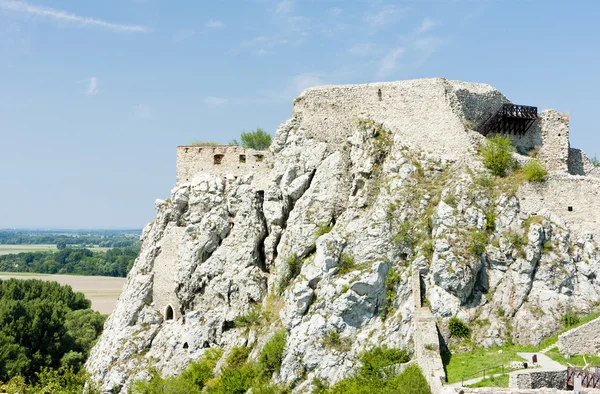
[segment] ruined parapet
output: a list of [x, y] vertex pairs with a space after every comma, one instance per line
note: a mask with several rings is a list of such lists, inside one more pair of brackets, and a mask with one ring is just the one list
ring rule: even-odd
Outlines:
[[440, 78], [369, 84], [324, 86], [307, 89], [295, 100], [293, 113], [302, 125], [302, 129], [306, 137], [328, 143], [333, 149], [342, 147], [353, 132], [356, 119], [371, 119], [389, 129], [395, 137], [407, 144], [422, 148], [448, 158], [454, 158], [467, 152], [478, 135], [468, 127], [469, 123], [476, 122], [507, 100], [501, 93], [489, 85], [447, 80]]
[[541, 113], [538, 123], [539, 129], [534, 129], [534, 137], [537, 138], [535, 132], [539, 132], [541, 142], [538, 154], [539, 158], [546, 164], [546, 168], [550, 171], [562, 172], [564, 173], [568, 172], [569, 150], [569, 117], [565, 114], [561, 114], [554, 110], [545, 110]]
[[587, 155], [580, 149], [571, 148], [569, 151], [569, 173], [572, 175], [588, 176], [589, 177], [600, 178], [600, 167], [594, 165]]
[[273, 156], [271, 152], [248, 149], [237, 146], [177, 146], [177, 153], [176, 180], [177, 185], [193, 182], [195, 177], [201, 174], [206, 174], [222, 176], [253, 176], [255, 186], [261, 187], [268, 179], [269, 172], [273, 165]]
[[558, 348], [561, 353], [566, 356], [576, 355], [595, 354], [600, 353], [600, 341], [598, 334], [600, 331], [600, 318], [597, 318], [585, 324], [559, 335], [558, 340]]

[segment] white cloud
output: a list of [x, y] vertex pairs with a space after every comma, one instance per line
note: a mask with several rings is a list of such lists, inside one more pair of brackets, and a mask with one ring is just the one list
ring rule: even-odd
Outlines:
[[173, 41], [178, 42], [182, 42], [194, 36], [195, 34], [195, 30], [193, 29], [178, 29], [173, 35]]
[[369, 14], [365, 18], [366, 22], [374, 28], [380, 27], [385, 25], [392, 20], [394, 16], [398, 15], [403, 9], [399, 7], [394, 5], [388, 5], [381, 8], [378, 12]]
[[207, 22], [206, 21], [205, 27], [214, 29], [218, 29], [224, 27], [225, 25], [223, 21], [211, 19]]
[[208, 96], [204, 98], [204, 103], [208, 105], [215, 105], [213, 106], [223, 105], [227, 103], [227, 99], [219, 97], [212, 96]]
[[420, 51], [428, 56], [432, 54], [445, 44], [446, 40], [444, 38], [433, 36], [429, 36], [416, 39], [414, 44], [416, 49]]
[[276, 15], [288, 15], [292, 10], [294, 6], [294, 0], [283, 0], [278, 2], [275, 6], [274, 13]]
[[353, 55], [362, 56], [369, 56], [375, 54], [377, 51], [377, 47], [374, 43], [366, 42], [361, 42], [363, 43], [358, 43], [349, 48], [348, 52]]
[[99, 83], [97, 78], [95, 77], [90, 77], [88, 81], [88, 86], [85, 92], [86, 95], [94, 95], [98, 93], [98, 87]]
[[147, 104], [137, 104], [135, 108], [135, 117], [139, 119], [150, 119], [152, 116], [151, 107]]
[[89, 17], [85, 17], [64, 11], [40, 6], [32, 5], [26, 2], [13, 0], [0, 0], [0, 8], [32, 15], [49, 18], [57, 22], [63, 22], [76, 24], [82, 27], [95, 27], [102, 28], [107, 30], [123, 32], [147, 32], [151, 30], [146, 27], [137, 25], [119, 24], [109, 22]]
[[337, 17], [341, 15], [343, 11], [341, 8], [338, 8], [337, 7], [329, 9], [328, 13], [333, 17]]
[[423, 34], [430, 30], [432, 28], [437, 25], [437, 22], [428, 17], [426, 17], [421, 24], [417, 30], [417, 34]]
[[405, 53], [405, 48], [400, 47], [393, 50], [381, 60], [379, 69], [377, 73], [377, 78], [386, 78], [395, 71], [398, 67], [398, 61], [401, 56]]

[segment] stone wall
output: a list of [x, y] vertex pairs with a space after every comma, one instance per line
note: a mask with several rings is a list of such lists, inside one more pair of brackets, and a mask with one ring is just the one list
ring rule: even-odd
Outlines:
[[179, 146], [177, 149], [177, 160], [176, 181], [178, 185], [184, 183], [193, 182], [194, 177], [202, 173], [206, 174], [224, 176], [246, 176], [251, 175], [254, 177], [255, 183], [259, 185], [268, 183], [270, 170], [273, 165], [273, 156], [271, 152], [267, 151], [258, 151], [244, 148], [237, 146]]
[[559, 336], [558, 341], [558, 347], [560, 352], [565, 355], [573, 355], [596, 354], [600, 353], [600, 317], [581, 326], [564, 333]]
[[413, 292], [415, 303], [414, 334], [414, 344], [415, 358], [423, 373], [430, 387], [433, 394], [437, 394], [441, 392], [443, 385], [446, 381], [446, 377], [440, 353], [441, 353], [438, 332], [435, 318], [428, 307], [420, 307], [421, 302], [420, 281], [420, 273], [415, 269], [412, 274]]
[[597, 178], [600, 178], [600, 168], [593, 165], [586, 154], [582, 150], [578, 149], [571, 148], [569, 151], [569, 173], [573, 175], [589, 176]]
[[165, 230], [164, 235], [160, 242], [160, 252], [156, 259], [154, 264], [153, 297], [153, 305], [154, 309], [161, 313], [164, 319], [167, 320], [167, 309], [170, 305], [173, 311], [173, 320], [177, 320], [181, 315], [180, 308], [180, 304], [175, 292], [176, 281], [174, 277], [177, 271], [180, 257], [179, 246], [182, 241], [185, 229], [182, 227], [170, 227]]
[[528, 182], [521, 185], [517, 193], [522, 211], [527, 214], [543, 216], [563, 227], [569, 227], [577, 237], [590, 233], [600, 239], [600, 179], [587, 177], [553, 174], [545, 182]]
[[515, 372], [509, 375], [509, 387], [519, 389], [530, 389], [551, 388], [564, 390], [567, 389], [567, 374], [566, 370], [554, 371], [539, 371], [531, 370]]
[[352, 133], [358, 119], [370, 119], [383, 124], [401, 141], [452, 158], [465, 152], [480, 135], [464, 126], [467, 119], [475, 122], [507, 100], [500, 92], [488, 85], [453, 81], [438, 78], [373, 84], [325, 86], [307, 89], [295, 100], [293, 114], [301, 123], [306, 136], [321, 141], [340, 147]]

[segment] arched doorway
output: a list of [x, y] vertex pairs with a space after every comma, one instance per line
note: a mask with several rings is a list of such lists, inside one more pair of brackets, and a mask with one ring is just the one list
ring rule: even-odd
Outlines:
[[173, 320], [174, 314], [174, 313], [173, 309], [171, 305], [169, 305], [166, 307], [165, 314], [165, 320]]

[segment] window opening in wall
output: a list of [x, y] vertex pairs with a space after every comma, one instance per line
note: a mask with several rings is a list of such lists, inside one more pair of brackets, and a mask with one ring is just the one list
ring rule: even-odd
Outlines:
[[183, 349], [188, 349], [189, 347], [188, 343], [186, 341], [183, 345]]
[[239, 162], [242, 163], [246, 163], [246, 155], [239, 155]]
[[568, 206], [568, 210], [569, 212], [573, 212], [573, 207], [572, 206]]
[[256, 157], [255, 158], [257, 162], [262, 162], [264, 159], [264, 155], [258, 154], [254, 156]]
[[188, 153], [189, 148], [185, 148], [185, 153]]
[[382, 101], [382, 93], [381, 89], [378, 89], [378, 97], [379, 101]]
[[166, 307], [165, 314], [165, 320], [173, 320], [173, 316], [174, 314], [173, 309], [171, 305], [169, 305]]
[[213, 161], [215, 165], [220, 165], [224, 156], [223, 154], [218, 154], [214, 155], [214, 161]]
[[198, 148], [198, 151], [199, 153], [202, 152], [202, 148]]

